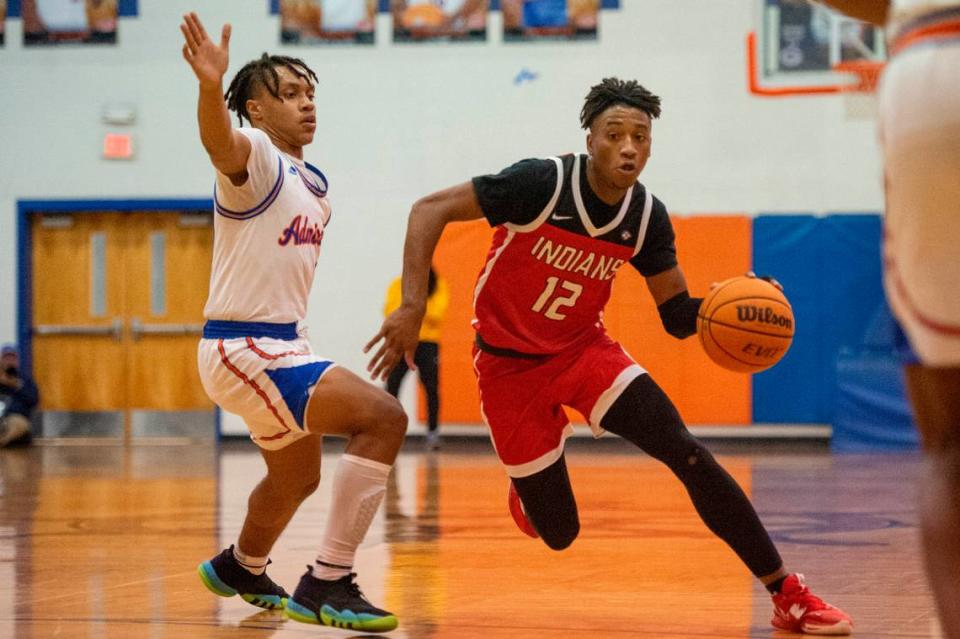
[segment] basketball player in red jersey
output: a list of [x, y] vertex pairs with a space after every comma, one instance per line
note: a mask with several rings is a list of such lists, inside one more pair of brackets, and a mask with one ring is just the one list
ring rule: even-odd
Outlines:
[[797, 574], [787, 573], [779, 554], [743, 490], [688, 431], [671, 401], [651, 378], [604, 330], [602, 315], [617, 270], [628, 263], [644, 276], [667, 332], [680, 339], [694, 335], [700, 299], [691, 297], [676, 258], [673, 230], [665, 206], [636, 180], [650, 157], [652, 120], [660, 115], [660, 99], [636, 82], [609, 78], [590, 89], [581, 113], [588, 154], [523, 160], [495, 175], [482, 176], [420, 199], [411, 210], [405, 248], [401, 307], [387, 318], [366, 350], [379, 346], [368, 367], [374, 377], [385, 377], [401, 357], [412, 358], [427, 297], [427, 276], [435, 245], [449, 222], [485, 218], [497, 230], [474, 293], [476, 340], [474, 358], [483, 415], [490, 429], [496, 452], [511, 479], [511, 510], [518, 524], [558, 551], [569, 546], [579, 533], [579, 518], [564, 459], [563, 444], [570, 427], [561, 406], [571, 406], [586, 416], [596, 435], [611, 430], [667, 465], [683, 482], [699, 514], [709, 528], [729, 545], [773, 595], [775, 628], [819, 634], [850, 634], [851, 618], [812, 594]]
[[886, 209], [884, 223], [884, 264], [886, 293], [916, 355], [906, 365], [906, 382], [926, 457], [924, 480], [921, 485], [920, 515], [926, 567], [946, 638], [960, 639], [960, 380], [960, 233], [960, 32], [960, 0], [827, 0], [828, 4], [856, 18], [886, 26], [891, 57], [883, 72], [879, 90], [879, 134], [884, 156], [886, 183]]

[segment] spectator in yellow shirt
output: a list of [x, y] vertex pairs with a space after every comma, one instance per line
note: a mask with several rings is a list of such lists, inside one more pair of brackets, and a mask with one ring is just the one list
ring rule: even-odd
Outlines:
[[[439, 350], [440, 328], [449, 303], [449, 291], [445, 280], [439, 277], [431, 266], [429, 274], [427, 307], [420, 331], [419, 341], [414, 357], [414, 362], [427, 397], [428, 421], [427, 446], [433, 449], [439, 448], [438, 414], [439, 410]], [[386, 389], [394, 397], [398, 396], [401, 384], [409, 369], [405, 359], [401, 359], [388, 378]], [[397, 277], [391, 283], [388, 289], [383, 314], [387, 317], [401, 305], [401, 278]]]

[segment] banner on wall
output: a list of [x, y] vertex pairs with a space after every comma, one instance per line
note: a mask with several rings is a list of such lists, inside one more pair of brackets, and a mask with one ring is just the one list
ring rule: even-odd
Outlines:
[[390, 7], [394, 26], [393, 37], [395, 42], [448, 40], [453, 41], [486, 41], [489, 0], [391, 0]]
[[27, 46], [69, 43], [96, 44], [116, 44], [117, 37], [118, 0], [22, 0], [21, 9], [23, 24], [23, 42]]
[[597, 38], [597, 29], [600, 0], [501, 0], [505, 41], [560, 40], [592, 40]]
[[281, 31], [281, 42], [285, 44], [335, 44], [340, 43], [375, 44], [375, 18], [378, 4], [377, 0], [281, 0], [279, 4]]

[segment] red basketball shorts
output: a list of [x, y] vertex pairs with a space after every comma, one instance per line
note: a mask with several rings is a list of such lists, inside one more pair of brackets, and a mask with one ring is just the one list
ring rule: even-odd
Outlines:
[[511, 477], [526, 477], [546, 468], [561, 457], [565, 438], [573, 432], [562, 406], [568, 406], [578, 411], [586, 418], [596, 438], [605, 433], [599, 425], [609, 408], [633, 379], [646, 373], [624, 350], [621, 345], [602, 333], [590, 343], [553, 356], [531, 359], [497, 356], [474, 348], [474, 369], [477, 376], [483, 418], [489, 428], [496, 452]]

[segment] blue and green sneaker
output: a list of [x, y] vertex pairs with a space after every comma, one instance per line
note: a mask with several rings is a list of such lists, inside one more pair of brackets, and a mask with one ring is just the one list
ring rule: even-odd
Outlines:
[[313, 576], [313, 568], [309, 565], [307, 573], [303, 575], [293, 595], [287, 603], [285, 613], [288, 618], [305, 623], [317, 624], [366, 632], [387, 632], [397, 628], [398, 619], [391, 613], [375, 607], [367, 600], [354, 580], [357, 574], [351, 573], [339, 579], [331, 581], [318, 579]]
[[283, 608], [290, 596], [285, 590], [270, 579], [265, 572], [259, 575], [252, 574], [237, 561], [233, 553], [233, 545], [213, 558], [198, 565], [198, 573], [203, 583], [213, 593], [223, 597], [229, 597], [239, 594], [242, 599], [255, 606], [267, 609]]

